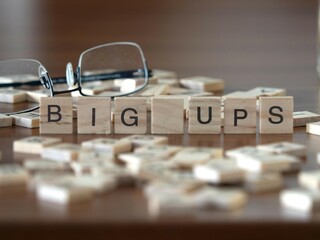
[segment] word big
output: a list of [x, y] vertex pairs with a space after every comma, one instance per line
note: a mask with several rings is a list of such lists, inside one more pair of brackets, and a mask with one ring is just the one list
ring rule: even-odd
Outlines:
[[[187, 115], [188, 121], [188, 132], [191, 134], [218, 134], [222, 133], [222, 125], [225, 134], [251, 134], [256, 133], [257, 125], [261, 134], [267, 133], [274, 134], [293, 133], [293, 97], [288, 96], [282, 97], [260, 97], [258, 101], [256, 98], [229, 98], [223, 99], [220, 97], [190, 97], [188, 103], [188, 107], [185, 107], [184, 99], [168, 96], [164, 97], [155, 97], [151, 98], [151, 134], [184, 134], [185, 113]], [[94, 98], [84, 97], [75, 98], [77, 106], [77, 132], [80, 134], [111, 134], [112, 122], [114, 122], [114, 133], [119, 134], [145, 134], [147, 130], [147, 98], [139, 97], [123, 97], [115, 98], [114, 103], [114, 110], [111, 111], [112, 99], [105, 97], [96, 97]], [[45, 97], [40, 99], [40, 134], [71, 134], [73, 131], [73, 99], [69, 97]]]

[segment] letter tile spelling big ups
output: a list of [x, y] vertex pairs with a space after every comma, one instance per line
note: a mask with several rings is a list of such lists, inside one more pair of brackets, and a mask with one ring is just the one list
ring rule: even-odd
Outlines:
[[73, 130], [72, 102], [72, 98], [68, 97], [52, 97], [48, 98], [43, 96], [40, 101], [40, 134], [72, 134]]
[[293, 134], [293, 97], [287, 96], [285, 97], [260, 97], [260, 134]]
[[145, 134], [147, 131], [147, 103], [146, 98], [138, 97], [119, 97], [115, 99], [115, 117], [114, 132], [117, 134]]

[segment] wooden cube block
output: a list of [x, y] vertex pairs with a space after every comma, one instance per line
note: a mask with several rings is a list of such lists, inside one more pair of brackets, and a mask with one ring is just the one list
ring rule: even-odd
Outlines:
[[200, 91], [211, 91], [209, 92], [223, 91], [224, 87], [224, 81], [221, 79], [207, 77], [201, 76], [197, 76], [193, 77], [180, 79], [180, 81], [181, 85], [187, 88]]
[[157, 145], [168, 144], [168, 137], [166, 136], [145, 135], [144, 135], [133, 135], [120, 139], [122, 140], [126, 140], [130, 141], [133, 145], [135, 147], [148, 146]]
[[294, 127], [306, 126], [307, 123], [311, 123], [320, 121], [320, 115], [318, 114], [307, 111], [301, 111], [297, 112], [294, 112], [293, 115], [293, 121]]
[[114, 130], [115, 134], [145, 134], [147, 131], [147, 103], [146, 98], [132, 97], [119, 97], [115, 99], [115, 113], [114, 111], [115, 117]]
[[77, 97], [77, 116], [78, 134], [111, 134], [111, 99], [107, 97]]
[[189, 112], [188, 116], [189, 120], [188, 125], [188, 132], [191, 134], [221, 134], [221, 97], [189, 97]]
[[11, 186], [22, 185], [26, 184], [26, 183], [28, 179], [28, 172], [19, 165], [15, 164], [1, 164], [0, 167], [0, 187], [3, 186]]
[[12, 117], [2, 114], [0, 114], [0, 127], [5, 127], [12, 126], [13, 119], [12, 118]]
[[2, 88], [1, 90], [0, 88], [0, 102], [9, 103], [18, 103], [27, 101], [27, 95], [26, 91], [15, 89]]
[[43, 148], [42, 155], [41, 153], [42, 157], [43, 158], [51, 160], [65, 162], [69, 162], [75, 160], [77, 160], [82, 149], [79, 145], [70, 143], [61, 143], [63, 144], [59, 144]]
[[151, 130], [152, 134], [184, 134], [184, 109], [183, 105], [184, 103], [182, 99], [171, 98], [167, 98], [154, 97], [152, 100], [151, 124]]
[[29, 128], [39, 128], [39, 124], [40, 120], [39, 113], [35, 112], [27, 112], [29, 113], [24, 113], [12, 115], [10, 115], [13, 119], [13, 125]]
[[260, 97], [260, 134], [288, 134], [293, 133], [293, 97], [287, 96], [289, 97]]
[[24, 139], [15, 140], [13, 144], [13, 150], [16, 152], [26, 153], [35, 154], [41, 154], [43, 150], [44, 147], [59, 143], [63, 140], [59, 138], [53, 138], [37, 136], [31, 136], [33, 137], [22, 138]]
[[73, 114], [72, 97], [51, 97], [49, 98], [41, 98], [40, 103], [40, 134], [71, 134], [73, 131]]
[[316, 135], [320, 135], [320, 120], [319, 122], [307, 123], [306, 127], [306, 131], [307, 133]]
[[224, 133], [229, 134], [247, 134], [256, 133], [256, 98], [226, 98], [224, 102]]

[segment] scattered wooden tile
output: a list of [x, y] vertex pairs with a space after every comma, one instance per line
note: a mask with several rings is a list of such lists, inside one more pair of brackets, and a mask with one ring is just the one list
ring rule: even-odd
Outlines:
[[126, 163], [126, 167], [129, 171], [129, 172], [135, 176], [138, 176], [141, 170], [141, 167], [142, 165], [152, 161], [164, 160], [163, 154], [162, 156], [151, 152], [136, 152], [134, 153], [126, 153], [120, 154], [118, 155], [118, 159], [119, 159]]
[[74, 172], [77, 176], [82, 175], [89, 174], [93, 174], [93, 169], [98, 168], [110, 168], [115, 166], [113, 162], [112, 164], [112, 159], [106, 160], [104, 158], [104, 160], [97, 158], [88, 158], [90, 159], [85, 159], [71, 162], [70, 165], [70, 166]]
[[249, 134], [256, 133], [256, 98], [243, 98], [226, 98], [224, 102], [224, 133], [229, 134]]
[[152, 70], [152, 74], [154, 77], [161, 78], [175, 78], [177, 77], [177, 73], [173, 71], [164, 70], [160, 69], [154, 69]]
[[39, 184], [36, 189], [36, 194], [38, 199], [42, 201], [46, 201], [58, 204], [64, 204], [62, 205], [86, 201], [91, 200], [93, 196], [93, 192], [90, 188], [86, 187], [80, 187], [73, 184], [69, 181], [67, 181], [57, 180], [56, 182]]
[[148, 146], [143, 146], [134, 150], [135, 153], [151, 153], [155, 155], [160, 157], [167, 158], [182, 150], [182, 146], [163, 145], [146, 145]]
[[260, 130], [259, 128], [261, 134], [293, 134], [293, 97], [260, 97]]
[[61, 143], [63, 144], [59, 144], [43, 148], [42, 154], [42, 158], [58, 161], [65, 162], [70, 162], [78, 159], [79, 155], [82, 150], [80, 146], [76, 144], [70, 143]]
[[152, 134], [184, 134], [184, 111], [183, 104], [184, 104], [182, 99], [170, 98], [159, 98], [161, 97], [155, 98], [155, 96], [152, 100], [151, 124], [151, 130]]
[[191, 134], [221, 134], [221, 97], [189, 97], [189, 112], [188, 116], [189, 120], [188, 127], [188, 132]]
[[57, 97], [49, 98], [41, 98], [40, 103], [40, 134], [72, 134], [73, 130], [73, 112], [72, 97]]
[[31, 102], [40, 103], [40, 98], [43, 97], [50, 97], [51, 95], [50, 91], [47, 89], [40, 89], [38, 90], [28, 91], [26, 92], [27, 96], [27, 101]]
[[12, 117], [2, 114], [0, 114], [0, 127], [5, 127], [12, 126], [13, 119], [12, 118]]
[[318, 191], [320, 190], [320, 170], [312, 170], [310, 171], [303, 171], [298, 174], [298, 181], [300, 185], [311, 190]]
[[293, 155], [299, 157], [305, 157], [306, 155], [306, 147], [305, 145], [289, 142], [279, 142], [275, 143], [261, 145], [258, 145], [257, 148], [261, 150], [273, 153], [280, 154], [288, 154]]
[[32, 172], [41, 171], [55, 171], [53, 172], [60, 171], [66, 171], [69, 169], [68, 165], [63, 162], [60, 162], [43, 159], [26, 159], [25, 161], [24, 159], [23, 165], [25, 169]]
[[270, 154], [258, 154], [260, 153], [253, 155], [245, 155], [239, 156], [236, 160], [239, 167], [247, 171], [258, 172], [276, 171], [277, 172], [286, 171], [290, 170], [292, 163], [292, 161], [298, 161], [296, 157], [288, 155], [282, 154], [276, 154], [272, 155]]
[[28, 172], [19, 165], [15, 164], [1, 164], [0, 167], [0, 187], [9, 186], [14, 186], [25, 185], [27, 181], [28, 177]]
[[215, 187], [205, 187], [193, 193], [193, 197], [195, 204], [198, 208], [211, 208], [219, 210], [224, 210], [229, 211], [239, 209], [244, 207], [248, 200], [246, 193], [242, 190], [233, 188], [228, 189]]
[[188, 88], [201, 91], [207, 91], [214, 92], [223, 91], [224, 87], [224, 81], [221, 79], [207, 77], [201, 76], [195, 76], [197, 77], [193, 77], [180, 79], [180, 84], [185, 87]]
[[26, 91], [22, 90], [6, 88], [2, 88], [1, 90], [0, 88], [0, 102], [9, 103], [18, 103], [27, 101], [27, 95]]
[[166, 84], [157, 84], [155, 85], [149, 84], [145, 89], [141, 91], [134, 95], [137, 96], [144, 97], [153, 96], [164, 95], [168, 93], [170, 86]]
[[171, 194], [166, 195], [168, 194], [164, 195], [157, 195], [156, 197], [152, 197], [148, 199], [148, 210], [149, 214], [153, 217], [156, 217], [166, 215], [183, 215], [188, 214], [186, 215], [192, 214], [195, 208], [195, 204], [194, 200], [191, 196], [185, 195]]
[[147, 103], [145, 98], [133, 97], [120, 97], [115, 99], [115, 112], [114, 110], [115, 115], [114, 132], [117, 134], [145, 134], [147, 131]]
[[159, 145], [163, 145], [168, 144], [168, 137], [166, 136], [147, 135], [130, 135], [130, 136], [122, 138], [120, 139], [123, 140], [127, 140], [131, 142], [135, 148], [138, 147], [146, 146]]
[[306, 126], [307, 123], [317, 122], [320, 121], [320, 115], [318, 114], [307, 111], [301, 111], [297, 112], [294, 112], [293, 115], [293, 121], [294, 127]]
[[92, 98], [88, 97], [77, 97], [77, 125], [78, 125], [77, 129], [79, 134], [111, 134], [111, 99], [107, 97], [96, 97]]
[[199, 148], [193, 147], [187, 147], [182, 150], [174, 155], [170, 160], [170, 161], [174, 167], [183, 168], [191, 168], [195, 166], [196, 165], [203, 164], [207, 163], [210, 159], [218, 159], [223, 157], [223, 152], [222, 148], [207, 148], [203, 147]]
[[320, 120], [319, 122], [307, 123], [306, 127], [306, 131], [307, 133], [316, 135], [320, 135]]
[[244, 186], [247, 191], [255, 193], [269, 192], [281, 189], [283, 185], [283, 181], [282, 177], [279, 173], [273, 172], [266, 172], [268, 173], [263, 173], [259, 174], [255, 173], [248, 173], [246, 174], [245, 179]]
[[27, 112], [29, 113], [25, 113], [10, 115], [13, 119], [13, 125], [29, 128], [39, 128], [39, 124], [40, 120], [39, 113], [35, 112]]
[[282, 191], [280, 195], [280, 199], [281, 205], [285, 207], [286, 208], [303, 212], [310, 212], [312, 211], [319, 210], [320, 206], [320, 192], [318, 191], [312, 191], [305, 189], [296, 188], [294, 189], [287, 189]]
[[250, 96], [253, 97], [260, 97], [267, 96], [265, 97], [278, 96], [286, 96], [286, 89], [279, 88], [261, 87], [258, 87], [254, 88], [245, 92], [248, 97]]
[[120, 140], [109, 138], [98, 138], [91, 140], [82, 142], [81, 146], [84, 148], [93, 149], [96, 151], [101, 152], [109, 153], [111, 156], [115, 156], [117, 154], [131, 151], [132, 147], [132, 143], [130, 141], [126, 140]]
[[63, 140], [60, 138], [43, 137], [39, 136], [30, 136], [32, 137], [22, 138], [24, 139], [15, 140], [13, 144], [13, 150], [16, 152], [26, 153], [35, 154], [41, 154], [43, 150], [44, 147], [52, 145], [58, 143], [59, 143]]
[[217, 184], [232, 183], [238, 183], [243, 181], [244, 179], [244, 171], [238, 167], [235, 161], [228, 159], [222, 159], [218, 160], [214, 160], [210, 161], [203, 165], [198, 165], [194, 167], [194, 174], [197, 179], [211, 183]]

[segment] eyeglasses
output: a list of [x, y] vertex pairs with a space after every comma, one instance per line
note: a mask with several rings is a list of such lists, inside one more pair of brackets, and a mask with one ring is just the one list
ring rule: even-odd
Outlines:
[[81, 54], [75, 74], [71, 62], [66, 65], [66, 77], [51, 78], [45, 68], [39, 61], [31, 59], [21, 59], [0, 61], [0, 112], [7, 115], [34, 111], [40, 107], [36, 104], [27, 104], [23, 103], [9, 104], [5, 96], [8, 95], [12, 96], [15, 95], [32, 93], [32, 91], [45, 94], [52, 97], [61, 94], [66, 94], [74, 96], [80, 95], [93, 97], [98, 96], [117, 97], [130, 95], [140, 91], [146, 86], [152, 73], [148, 68], [142, 49], [138, 44], [131, 42], [115, 42], [101, 45], [88, 49]]

